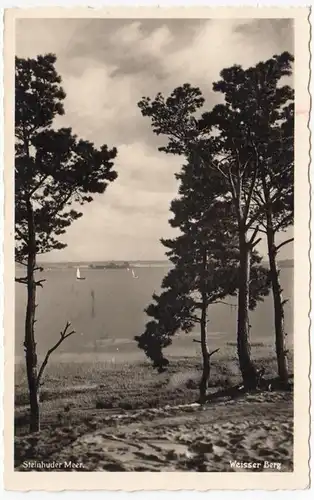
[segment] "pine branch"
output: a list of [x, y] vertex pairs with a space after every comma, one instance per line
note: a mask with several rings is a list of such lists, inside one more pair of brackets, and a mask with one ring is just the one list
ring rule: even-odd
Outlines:
[[209, 357], [210, 357], [214, 354], [220, 350], [220, 348], [218, 348], [216, 349], [210, 353], [209, 352]]
[[263, 198], [262, 193], [256, 190], [254, 193], [254, 195], [252, 197], [253, 200], [259, 207], [264, 206], [265, 206], [266, 202], [267, 201]]
[[237, 201], [237, 195], [234, 182], [232, 178], [231, 171], [229, 167], [228, 174], [228, 178], [231, 188], [231, 192], [234, 203], [235, 202]]
[[277, 246], [276, 247], [276, 252], [278, 252], [278, 250], [287, 244], [294, 241], [294, 240], [293, 236], [292, 238], [290, 238], [286, 240]]
[[247, 167], [251, 158], [249, 158], [245, 163], [242, 168], [242, 171], [240, 175], [242, 179], [243, 178]]
[[227, 156], [222, 158], [216, 162], [215, 163], [213, 167], [210, 163], [211, 162], [207, 162], [201, 155], [197, 155], [199, 156], [199, 158], [203, 164], [212, 170], [215, 171], [218, 169], [222, 176], [228, 179], [228, 175], [221, 169], [220, 164], [223, 162], [225, 162], [233, 156], [231, 155]]
[[256, 247], [261, 240], [263, 238], [258, 238], [252, 245], [252, 249]]
[[214, 300], [213, 304], [221, 304], [226, 305], [232, 307], [237, 307], [235, 306], [237, 305], [233, 304], [219, 300], [215, 301]]
[[265, 206], [263, 206], [261, 205], [255, 213], [251, 218], [251, 219], [246, 225], [246, 230], [249, 230], [252, 226], [255, 223], [265, 210]]
[[282, 191], [283, 191], [287, 188], [284, 186], [277, 186], [276, 189], [276, 191], [274, 195], [269, 197], [269, 203], [273, 203], [278, 200], [277, 199], [281, 198]]
[[[208, 356], [210, 357], [214, 354], [220, 350], [220, 348], [218, 348], [216, 349], [210, 353], [208, 351]], [[201, 341], [197, 339], [193, 339], [193, 342], [201, 344], [202, 343]]]
[[28, 280], [27, 277], [23, 277], [25, 278], [15, 278], [15, 281], [22, 284], [27, 284]]
[[218, 169], [222, 176], [226, 178], [227, 179], [228, 179], [228, 175], [222, 171], [219, 165], [217, 164], [216, 168]]
[[43, 362], [41, 366], [38, 374], [36, 384], [37, 382], [37, 386], [42, 385], [40, 384], [42, 376], [51, 355], [61, 344], [65, 339], [76, 333], [75, 330], [68, 332], [69, 327], [70, 329], [71, 323], [67, 322], [65, 327], [63, 331], [60, 332], [60, 338], [52, 348], [48, 350]]
[[[264, 224], [260, 224], [258, 227], [257, 225], [258, 230], [257, 228], [258, 232], [260, 232], [266, 234], [267, 234], [267, 232], [266, 228]], [[255, 228], [251, 228], [251, 230], [255, 231], [256, 230], [256, 226]], [[261, 225], [262, 227], [265, 229], [261, 229]]]
[[196, 316], [192, 315], [188, 315], [187, 318], [192, 320], [193, 321], [197, 322], [198, 323], [200, 322], [200, 318]]
[[46, 281], [46, 279], [42, 279], [35, 282], [36, 287], [37, 286], [40, 286], [42, 289], [43, 287], [42, 283]]
[[42, 186], [45, 180], [49, 177], [50, 173], [43, 176], [43, 177], [35, 186], [30, 192], [28, 195], [30, 199], [31, 197], [37, 190], [38, 189]]
[[256, 236], [259, 231], [259, 226], [256, 226], [254, 229], [253, 233], [249, 241], [249, 244], [252, 245], [254, 244], [255, 247], [254, 241]]
[[[257, 164], [255, 167], [253, 177], [251, 181], [251, 182], [248, 195], [245, 206], [244, 213], [244, 222], [246, 223], [247, 218], [249, 214], [251, 203], [252, 197], [254, 190], [256, 182], [257, 176], [257, 174], [259, 163], [257, 158]], [[257, 156], [258, 155], [257, 150], [255, 144], [254, 147], [256, 155]]]

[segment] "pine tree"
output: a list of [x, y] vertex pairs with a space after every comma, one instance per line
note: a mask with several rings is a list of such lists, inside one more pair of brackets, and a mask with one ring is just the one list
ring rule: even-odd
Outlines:
[[35, 335], [36, 289], [44, 280], [37, 279], [36, 271], [41, 270], [37, 263], [37, 255], [67, 246], [58, 238], [63, 234], [73, 221], [83, 216], [78, 207], [93, 200], [91, 194], [104, 192], [109, 182], [113, 181], [117, 175], [113, 168], [113, 160], [116, 155], [116, 148], [110, 149], [105, 145], [97, 150], [91, 142], [78, 139], [69, 128], [53, 129], [53, 123], [55, 116], [64, 114], [63, 102], [66, 96], [61, 86], [61, 78], [55, 70], [56, 57], [52, 53], [35, 59], [26, 59], [16, 58], [15, 73], [15, 252], [16, 261], [26, 268], [26, 277], [15, 279], [27, 286], [27, 301], [24, 344], [30, 405], [30, 432], [36, 432], [40, 429], [39, 396], [40, 380], [51, 352], [74, 331], [69, 332], [69, 322], [60, 335], [60, 339], [48, 353], [42, 366], [38, 369]]
[[[280, 78], [290, 73], [291, 55], [284, 53], [244, 71], [241, 66], [234, 66], [221, 71], [221, 80], [213, 85], [214, 91], [223, 93], [225, 99], [223, 104], [218, 105], [197, 120], [196, 115], [205, 103], [200, 88], [194, 88], [187, 84], [175, 89], [166, 100], [160, 92], [153, 101], [145, 96], [139, 103], [142, 114], [151, 118], [153, 130], [157, 135], [165, 135], [168, 139], [168, 145], [158, 148], [167, 153], [183, 155], [195, 162], [204, 162], [210, 176], [220, 175], [222, 188], [221, 194], [227, 201], [232, 200], [233, 216], [236, 220], [239, 249], [240, 277], [238, 300], [238, 317], [237, 340], [239, 361], [244, 383], [248, 389], [256, 387], [258, 376], [250, 355], [249, 326], [250, 277], [252, 256], [261, 238], [262, 224], [255, 224], [266, 217], [265, 202], [260, 206], [256, 201], [262, 189], [261, 181], [267, 168], [271, 172], [269, 156], [275, 158], [274, 151], [268, 150], [268, 161], [265, 154], [266, 144], [282, 144], [283, 135], [278, 139], [278, 128], [281, 122], [281, 134], [287, 134], [286, 130], [291, 130], [291, 111], [285, 105], [291, 98], [291, 94], [286, 87], [280, 87]], [[273, 227], [272, 231], [284, 228], [291, 218], [291, 206], [292, 179], [287, 174], [279, 175], [277, 170], [276, 181], [279, 185], [276, 194], [269, 197], [268, 206], [276, 201], [276, 218], [282, 222]], [[278, 274], [274, 269], [271, 274], [273, 282], [273, 291], [278, 283]], [[279, 208], [284, 190], [287, 195], [284, 203], [285, 211]], [[270, 76], [266, 73], [275, 68], [275, 76]], [[289, 148], [291, 158], [292, 143], [290, 131]], [[268, 188], [274, 188], [271, 179]]]
[[[285, 245], [293, 242], [293, 238], [287, 238], [279, 244], [275, 243], [278, 232], [284, 231], [293, 224], [294, 216], [294, 91], [289, 85], [279, 86], [278, 82], [283, 75], [291, 76], [293, 57], [288, 53], [284, 53], [279, 56], [273, 58], [260, 65], [260, 71], [267, 83], [269, 90], [267, 94], [267, 106], [263, 106], [261, 111], [275, 114], [271, 120], [265, 115], [265, 120], [269, 129], [263, 136], [268, 139], [264, 142], [263, 161], [263, 168], [260, 178], [260, 189], [254, 193], [254, 199], [262, 214], [255, 223], [260, 225], [260, 231], [266, 232], [270, 273], [273, 295], [276, 345], [276, 350], [279, 380], [284, 384], [288, 384], [288, 368], [285, 327], [284, 322], [284, 305], [287, 301], [282, 298], [282, 290], [280, 282], [280, 272], [278, 268], [277, 257], [279, 250]], [[274, 111], [274, 103], [276, 103], [276, 107]]]
[[[200, 338], [203, 369], [200, 385], [200, 401], [205, 402], [210, 370], [210, 358], [216, 351], [209, 352], [207, 334], [207, 327], [210, 315], [210, 305], [220, 302], [227, 296], [236, 295], [239, 284], [239, 253], [235, 220], [232, 216], [232, 203], [222, 200], [219, 176], [216, 185], [208, 175], [208, 171], [202, 162], [197, 163], [189, 162], [176, 177], [180, 179], [179, 197], [172, 202], [171, 207], [174, 216], [170, 223], [181, 231], [180, 237], [161, 241], [168, 250], [167, 255], [174, 265], [162, 282], [163, 292], [159, 295], [154, 294], [153, 298], [154, 302], [147, 307], [146, 313], [154, 319], [149, 321], [142, 336], [136, 338], [139, 345], [153, 361], [155, 367], [163, 370], [168, 363], [162, 350], [169, 345], [174, 334], [180, 331], [189, 332], [197, 325], [200, 329]], [[251, 283], [250, 308], [254, 309], [258, 300], [262, 300], [269, 290], [268, 272], [259, 264], [261, 259], [255, 251], [253, 256], [254, 262], [252, 269]]]
[[288, 379], [287, 354], [285, 343], [283, 300], [276, 260], [278, 251], [283, 245], [292, 242], [292, 237], [277, 246], [275, 241], [276, 233], [285, 229], [293, 223], [293, 198], [294, 180], [293, 176], [294, 146], [294, 93], [290, 86], [281, 84], [282, 78], [291, 75], [293, 58], [289, 53], [285, 52], [244, 71], [239, 65], [221, 71], [222, 80], [214, 84], [214, 90], [222, 92], [225, 98], [225, 104], [214, 108], [212, 112], [203, 116], [202, 125], [218, 128], [220, 132], [217, 145], [230, 163], [230, 157], [236, 165], [221, 170], [229, 177], [236, 208], [239, 203], [239, 214], [241, 208], [239, 201], [242, 192], [244, 210], [239, 218], [239, 234], [246, 241], [248, 232], [253, 230], [253, 236], [265, 231], [267, 238], [268, 253], [273, 295], [278, 373], [282, 382], [287, 383]]

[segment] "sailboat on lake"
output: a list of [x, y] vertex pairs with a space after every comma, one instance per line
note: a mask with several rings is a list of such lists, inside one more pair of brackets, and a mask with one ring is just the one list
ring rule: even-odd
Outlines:
[[76, 275], [76, 279], [79, 280], [85, 280], [85, 277], [81, 277], [80, 270], [78, 266], [77, 268]]

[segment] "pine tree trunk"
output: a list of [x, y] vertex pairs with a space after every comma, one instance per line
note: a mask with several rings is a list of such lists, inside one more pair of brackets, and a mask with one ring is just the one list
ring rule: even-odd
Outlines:
[[27, 303], [25, 325], [25, 338], [24, 343], [25, 351], [27, 376], [29, 392], [30, 412], [30, 433], [38, 432], [40, 429], [39, 397], [37, 383], [37, 361], [36, 346], [34, 332], [36, 301], [36, 285], [35, 278], [36, 256], [36, 241], [33, 210], [30, 201], [27, 202], [28, 224], [28, 246], [27, 269]]
[[278, 374], [280, 381], [287, 385], [288, 381], [288, 366], [287, 361], [285, 340], [284, 321], [284, 311], [282, 299], [282, 290], [280, 285], [279, 274], [276, 261], [276, 247], [274, 241], [274, 233], [272, 225], [272, 220], [271, 213], [267, 213], [267, 238], [270, 273], [273, 294], [274, 314], [275, 327], [276, 347], [277, 364], [278, 368]]
[[200, 402], [201, 404], [205, 402], [207, 393], [208, 383], [210, 372], [210, 358], [207, 343], [207, 304], [203, 302], [203, 306], [202, 309], [200, 326], [201, 330], [201, 346], [203, 362], [203, 370], [201, 379], [199, 387], [200, 395]]
[[207, 344], [207, 309], [208, 305], [207, 300], [206, 281], [207, 267], [207, 249], [203, 247], [202, 256], [202, 267], [200, 279], [201, 283], [201, 316], [200, 320], [201, 338], [201, 346], [203, 362], [203, 370], [201, 380], [199, 385], [200, 397], [200, 402], [201, 404], [205, 403], [206, 399], [208, 383], [210, 372], [210, 357]]
[[237, 345], [240, 369], [242, 374], [244, 387], [249, 390], [256, 388], [257, 382], [257, 373], [251, 358], [249, 338], [249, 292], [250, 270], [250, 264], [251, 250], [249, 244], [247, 243], [244, 228], [240, 235], [240, 255], [239, 278], [238, 305], [238, 320]]

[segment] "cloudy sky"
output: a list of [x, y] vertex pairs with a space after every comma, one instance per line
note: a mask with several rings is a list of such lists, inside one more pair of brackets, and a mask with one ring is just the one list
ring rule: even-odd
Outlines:
[[[66, 249], [47, 255], [46, 260], [57, 260], [164, 259], [164, 250], [158, 239], [173, 236], [173, 231], [168, 225], [170, 201], [175, 197], [177, 189], [174, 173], [180, 169], [181, 160], [158, 152], [159, 139], [152, 132], [149, 119], [143, 118], [136, 104], [144, 96], [154, 97], [158, 91], [168, 94], [177, 86], [187, 82], [200, 87], [206, 99], [205, 107], [210, 107], [217, 102], [217, 96], [211, 92], [212, 82], [218, 80], [221, 69], [236, 63], [246, 67], [285, 50], [293, 52], [293, 28], [289, 20], [263, 20], [217, 19], [209, 20], [165, 19], [116, 20], [92, 19], [19, 19], [16, 26], [16, 54], [21, 57], [32, 57], [49, 52], [57, 54], [57, 69], [61, 76], [66, 94], [65, 107], [66, 115], [58, 119], [57, 126], [71, 126], [78, 136], [93, 141], [97, 147], [105, 143], [118, 149], [116, 168], [120, 177], [108, 187], [107, 192], [82, 209], [85, 215], [70, 227], [64, 239], [69, 245]], [[293, 249], [291, 244], [281, 250], [280, 258], [291, 258]], [[259, 248], [265, 255], [265, 244]]]

